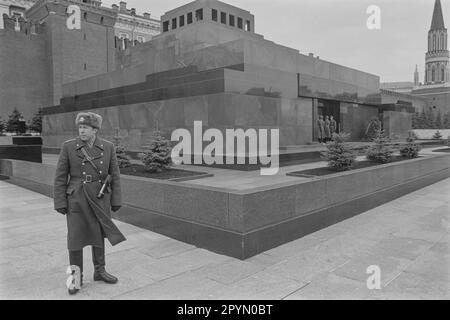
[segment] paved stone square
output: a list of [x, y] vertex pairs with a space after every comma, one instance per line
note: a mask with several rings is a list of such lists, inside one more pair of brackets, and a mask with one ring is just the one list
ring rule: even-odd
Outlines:
[[[125, 223], [116, 222], [128, 240], [115, 247], [107, 246], [107, 269], [121, 280], [115, 285], [93, 282], [90, 248], [84, 248], [84, 288], [75, 296], [68, 296], [65, 284], [68, 260], [66, 248], [66, 219], [53, 210], [53, 199], [0, 180], [0, 299], [450, 299], [450, 179], [446, 179], [352, 218], [243, 261], [210, 252]], [[365, 282], [369, 276], [366, 271], [371, 264], [381, 268], [381, 290], [369, 290]]]

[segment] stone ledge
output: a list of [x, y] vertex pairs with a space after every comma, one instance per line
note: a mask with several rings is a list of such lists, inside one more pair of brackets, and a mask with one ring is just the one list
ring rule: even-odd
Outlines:
[[[437, 155], [378, 166], [311, 180], [278, 184], [268, 187], [239, 191], [175, 182], [128, 176], [122, 176], [122, 188], [124, 207], [114, 216], [120, 220], [213, 251], [242, 259], [246, 259], [252, 256], [359, 214], [387, 202], [450, 176], [450, 155]], [[54, 166], [38, 164], [14, 160], [0, 160], [0, 174], [11, 177], [10, 182], [41, 193], [51, 196]]]

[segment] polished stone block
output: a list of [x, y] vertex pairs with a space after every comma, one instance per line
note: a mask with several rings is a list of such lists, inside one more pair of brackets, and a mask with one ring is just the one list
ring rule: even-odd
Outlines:
[[295, 214], [296, 206], [296, 187], [294, 186], [272, 189], [265, 191], [261, 191], [245, 195], [243, 199], [244, 217], [244, 225], [247, 232], [284, 220], [292, 218]]
[[122, 196], [123, 202], [127, 203], [131, 203], [135, 206], [161, 214], [165, 212], [165, 196], [166, 186], [163, 184], [152, 182], [146, 179], [134, 179], [130, 177], [129, 179], [122, 179], [121, 184], [122, 192]]
[[413, 113], [406, 112], [390, 111], [383, 111], [383, 126], [385, 134], [392, 139], [399, 139], [408, 137], [408, 133], [412, 128], [412, 119]]
[[316, 181], [310, 181], [306, 183], [298, 184], [296, 187], [296, 197], [295, 216], [301, 216], [307, 214], [324, 206], [327, 202], [327, 180], [318, 180]]
[[164, 212], [169, 215], [184, 219], [192, 220], [214, 226], [224, 228], [228, 228], [229, 224], [228, 213], [228, 194], [223, 192], [204, 189], [196, 189], [188, 187], [187, 186], [183, 188], [179, 186], [166, 185], [164, 201], [165, 205]]

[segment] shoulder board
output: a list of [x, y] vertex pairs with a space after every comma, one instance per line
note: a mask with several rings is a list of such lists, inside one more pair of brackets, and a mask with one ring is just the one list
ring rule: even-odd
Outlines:
[[102, 138], [101, 141], [106, 144], [113, 144], [113, 143], [109, 141]]
[[70, 147], [71, 144], [75, 144], [76, 140], [77, 139], [71, 139], [66, 141], [62, 144], [65, 145], [69, 145]]

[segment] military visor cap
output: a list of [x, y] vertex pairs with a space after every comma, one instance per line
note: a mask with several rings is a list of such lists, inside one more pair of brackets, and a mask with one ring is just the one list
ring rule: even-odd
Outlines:
[[95, 113], [91, 112], [87, 112], [83, 113], [79, 113], [76, 118], [75, 122], [77, 126], [83, 124], [83, 125], [87, 125], [93, 128], [100, 129], [101, 129], [102, 121], [102, 117], [99, 115]]

